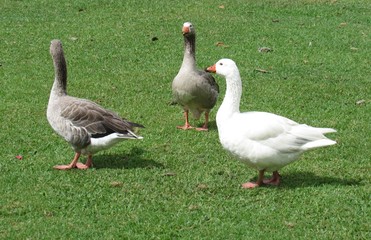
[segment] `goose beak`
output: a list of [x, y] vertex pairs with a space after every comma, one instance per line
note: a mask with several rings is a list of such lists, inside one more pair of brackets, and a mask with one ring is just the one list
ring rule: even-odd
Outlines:
[[189, 27], [183, 27], [182, 29], [182, 33], [185, 34], [189, 33], [190, 29]]
[[206, 69], [207, 72], [216, 73], [216, 66], [214, 63], [214, 65], [207, 68]]

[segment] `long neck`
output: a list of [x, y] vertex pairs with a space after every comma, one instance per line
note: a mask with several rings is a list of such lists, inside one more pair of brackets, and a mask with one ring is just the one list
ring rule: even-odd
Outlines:
[[226, 77], [226, 93], [223, 101], [220, 107], [220, 110], [224, 112], [227, 116], [240, 112], [239, 105], [240, 107], [240, 101], [242, 93], [242, 84], [240, 76], [238, 69], [237, 68], [234, 72]]
[[53, 57], [54, 68], [55, 72], [55, 78], [54, 83], [52, 89], [53, 92], [58, 95], [66, 95], [67, 93], [67, 70], [66, 63], [62, 49], [58, 49]]
[[184, 36], [184, 55], [182, 64], [182, 68], [183, 66], [186, 68], [190, 67], [194, 68], [196, 67], [195, 58], [195, 42], [196, 38], [195, 34], [190, 35]]

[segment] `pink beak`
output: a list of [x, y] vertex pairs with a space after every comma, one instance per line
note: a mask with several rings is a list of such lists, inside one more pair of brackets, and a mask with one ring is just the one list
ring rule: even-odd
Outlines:
[[182, 33], [185, 34], [189, 33], [190, 30], [189, 27], [183, 27], [182, 29]]

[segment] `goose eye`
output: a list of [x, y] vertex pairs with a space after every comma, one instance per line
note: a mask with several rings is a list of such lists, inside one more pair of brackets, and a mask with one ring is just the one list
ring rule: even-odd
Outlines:
[[223, 65], [223, 63], [219, 63], [219, 65]]

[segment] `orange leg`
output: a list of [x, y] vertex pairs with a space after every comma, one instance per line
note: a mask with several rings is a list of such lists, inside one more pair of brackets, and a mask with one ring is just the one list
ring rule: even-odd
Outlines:
[[57, 165], [53, 167], [54, 169], [63, 170], [68, 170], [76, 167], [76, 165], [81, 154], [76, 152], [74, 157], [72, 161], [69, 165]]
[[268, 184], [278, 186], [280, 183], [280, 177], [281, 177], [279, 173], [277, 172], [279, 171], [274, 171], [272, 175], [272, 177], [273, 178], [269, 179], [263, 181], [264, 184]]
[[257, 182], [249, 182], [242, 184], [242, 188], [254, 188], [262, 185], [263, 184], [264, 174], [265, 170], [260, 170], [259, 173]]
[[203, 126], [199, 128], [196, 128], [197, 131], [208, 131], [208, 126], [209, 116], [209, 112], [205, 112], [205, 122]]
[[191, 129], [194, 128], [190, 125], [189, 120], [188, 112], [190, 111], [186, 110], [184, 111], [185, 121], [186, 119], [185, 124], [184, 126], [177, 126], [178, 129], [189, 130], [187, 129]]
[[89, 154], [87, 160], [85, 164], [83, 164], [78, 162], [76, 165], [76, 166], [78, 169], [82, 169], [84, 170], [90, 168], [92, 165], [92, 156], [93, 155]]

